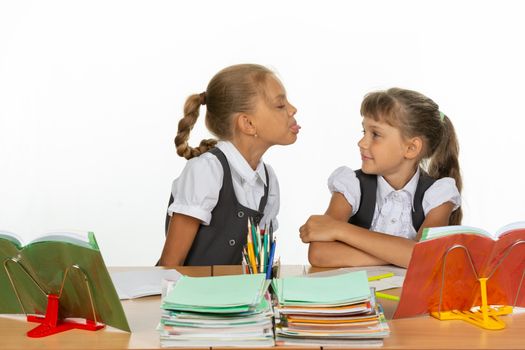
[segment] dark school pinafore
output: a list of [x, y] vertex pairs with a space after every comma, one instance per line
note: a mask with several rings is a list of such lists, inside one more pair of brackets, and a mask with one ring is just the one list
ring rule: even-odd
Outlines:
[[[360, 184], [361, 196], [359, 209], [348, 221], [349, 223], [368, 229], [370, 229], [373, 218], [376, 203], [377, 181], [377, 175], [372, 175], [363, 173], [362, 170], [356, 170], [355, 172]], [[435, 182], [435, 179], [431, 177], [425, 172], [421, 170], [419, 179], [414, 196], [413, 202], [412, 219], [412, 223], [415, 230], [417, 233], [425, 218], [422, 202], [425, 191]]]
[[[224, 177], [217, 204], [213, 210], [210, 224], [206, 226], [201, 224], [183, 265], [190, 266], [231, 265], [241, 264], [243, 247], [246, 243], [248, 217], [253, 218], [257, 224], [262, 218], [268, 198], [268, 185], [264, 186], [264, 194], [260, 201], [258, 210], [254, 210], [241, 205], [237, 200], [233, 186], [231, 171], [225, 155], [220, 149], [216, 147], [208, 151], [217, 157], [223, 167]], [[167, 233], [170, 217], [168, 214], [166, 218], [165, 229]], [[266, 183], [268, 183], [268, 172], [265, 166]], [[173, 195], [171, 195], [169, 205], [173, 202]]]

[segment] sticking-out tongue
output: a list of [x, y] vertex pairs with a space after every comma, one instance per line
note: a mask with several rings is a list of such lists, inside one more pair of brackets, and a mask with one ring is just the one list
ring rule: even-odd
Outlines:
[[297, 124], [295, 124], [290, 127], [290, 128], [293, 133], [298, 133], [299, 131], [300, 128], [301, 130], [301, 126]]

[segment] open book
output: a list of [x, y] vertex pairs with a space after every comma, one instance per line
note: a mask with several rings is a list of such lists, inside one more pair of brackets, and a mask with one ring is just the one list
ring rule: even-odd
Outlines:
[[129, 271], [111, 271], [110, 275], [120, 299], [130, 299], [162, 294], [166, 294], [164, 290], [167, 288], [167, 281], [176, 282], [182, 275], [174, 269], [165, 269], [161, 267], [151, 267], [143, 268], [139, 269], [135, 268]]
[[475, 227], [458, 225], [438, 227], [427, 228], [423, 230], [421, 241], [424, 241], [457, 234], [474, 234], [487, 237], [488, 238], [495, 241], [500, 237], [510, 233], [516, 230], [525, 229], [525, 221], [523, 222], [517, 222], [509, 224], [500, 228], [496, 232], [492, 233], [483, 229]]
[[8, 241], [15, 245], [19, 250], [26, 246], [33, 245], [34, 243], [41, 242], [50, 241], [65, 242], [84, 247], [89, 248], [98, 247], [93, 234], [89, 232], [80, 232], [64, 231], [48, 233], [37, 237], [29, 242], [26, 243], [23, 238], [15, 233], [6, 231], [0, 231], [0, 239], [4, 239]]
[[10, 232], [0, 230], [0, 313], [39, 315], [45, 314], [48, 303], [48, 294], [60, 295], [58, 313], [59, 319], [78, 318], [93, 320], [124, 330], [130, 331], [123, 309], [109, 275], [93, 233], [55, 232], [41, 236], [24, 245], [22, 238]]
[[487, 300], [490, 305], [525, 306], [525, 287], [523, 282], [525, 270], [525, 222], [518, 222], [503, 227], [493, 234], [481, 229], [467, 226], [453, 226], [430, 228], [424, 229], [421, 241], [415, 245], [404, 282], [400, 302], [393, 318], [406, 317], [434, 312], [454, 310], [467, 310], [480, 305], [481, 299], [479, 278], [486, 278]]

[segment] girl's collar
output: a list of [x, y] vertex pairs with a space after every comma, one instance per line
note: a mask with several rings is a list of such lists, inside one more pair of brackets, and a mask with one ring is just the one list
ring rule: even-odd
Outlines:
[[228, 161], [230, 166], [242, 179], [248, 183], [253, 185], [257, 180], [257, 178], [260, 178], [264, 185], [267, 185], [266, 181], [266, 177], [264, 167], [264, 163], [262, 159], [259, 162], [255, 170], [253, 170], [249, 164], [239, 151], [234, 144], [228, 141], [219, 141], [216, 146], [224, 153]]
[[414, 207], [414, 202], [413, 204], [414, 197], [417, 187], [419, 180], [420, 175], [420, 171], [419, 166], [416, 172], [406, 185], [401, 189], [396, 191], [382, 176], [377, 175], [377, 198], [376, 202], [379, 210], [380, 210], [385, 200], [391, 193], [396, 192], [398, 193], [403, 192], [407, 193], [410, 197], [410, 202], [412, 205], [412, 210]]

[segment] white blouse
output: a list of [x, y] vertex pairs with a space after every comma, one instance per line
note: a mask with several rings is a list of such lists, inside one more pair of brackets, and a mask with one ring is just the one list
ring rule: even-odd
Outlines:
[[[416, 173], [403, 189], [396, 190], [381, 176], [377, 177], [376, 205], [370, 230], [407, 238], [414, 240], [417, 234], [414, 228], [412, 222], [413, 199], [419, 179], [420, 173], [419, 168]], [[352, 217], [358, 211], [361, 197], [359, 180], [352, 169], [343, 166], [336, 169], [330, 176], [328, 180], [328, 188], [332, 193], [337, 192], [342, 193], [352, 208]], [[461, 197], [453, 178], [447, 177], [436, 180], [424, 193], [422, 205], [425, 216], [433, 209], [444, 203], [449, 202], [453, 203], [455, 211], [461, 204]]]
[[[211, 212], [217, 204], [223, 181], [223, 168], [217, 157], [211, 153], [207, 152], [200, 156], [188, 160], [185, 167], [179, 177], [173, 181], [172, 190], [174, 201], [168, 208], [168, 214], [179, 213], [199, 219], [203, 225], [209, 225], [212, 216]], [[266, 183], [266, 177], [262, 158], [257, 166], [256, 170], [253, 170], [245, 159], [232, 143], [227, 141], [219, 141], [216, 145], [225, 155], [230, 167], [235, 195], [240, 204], [251, 209], [258, 210], [260, 200], [264, 194], [264, 187]], [[264, 215], [260, 223], [262, 227], [272, 221], [274, 230], [278, 229], [278, 223], [276, 217], [279, 211], [279, 201], [280, 195], [278, 181], [272, 167], [266, 164], [269, 184], [268, 199], [264, 211]]]

